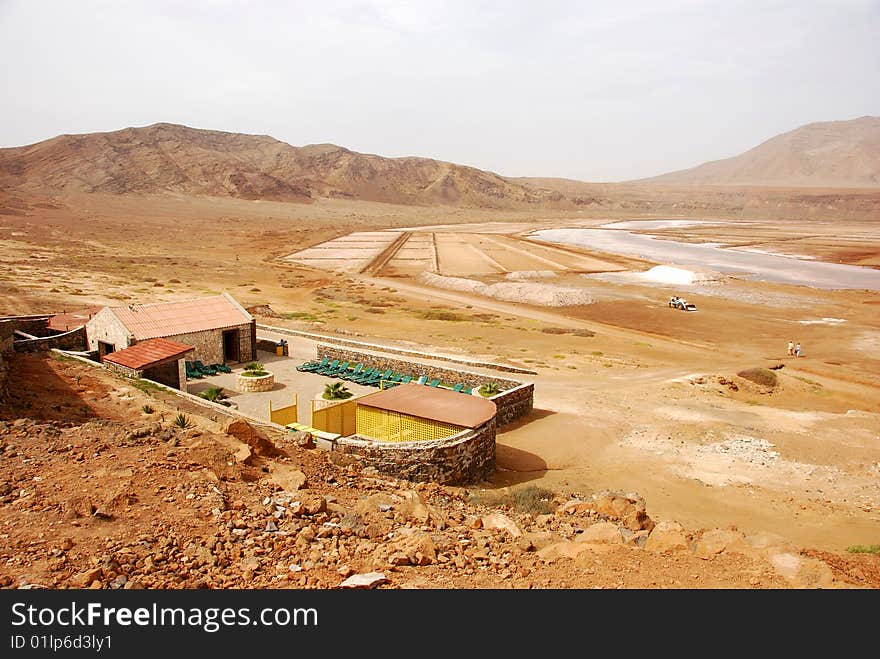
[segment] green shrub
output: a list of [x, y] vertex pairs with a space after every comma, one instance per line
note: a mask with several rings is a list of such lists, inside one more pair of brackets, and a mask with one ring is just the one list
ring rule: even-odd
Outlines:
[[342, 381], [338, 382], [334, 382], [326, 385], [322, 397], [328, 400], [340, 400], [350, 398], [353, 394], [347, 388]]
[[228, 397], [221, 386], [213, 386], [199, 393], [200, 397], [211, 402], [220, 402]]
[[552, 501], [554, 497], [554, 493], [548, 489], [532, 485], [528, 485], [513, 492], [511, 496], [514, 507], [521, 511], [530, 513], [534, 515], [547, 514], [551, 513], [554, 508]]
[[186, 429], [192, 426], [192, 422], [190, 420], [186, 415], [182, 413], [178, 413], [173, 420], [173, 424], [179, 428]]
[[459, 322], [467, 320], [467, 318], [461, 315], [451, 311], [439, 310], [430, 310], [422, 312], [422, 317], [427, 320], [435, 320]]
[[485, 397], [490, 397], [500, 393], [501, 390], [499, 385], [495, 382], [489, 382], [482, 385], [478, 390], [479, 394]]
[[146, 404], [142, 406], [142, 411], [147, 414], [151, 414], [154, 412], [154, 408], [150, 405]]
[[244, 368], [245, 372], [261, 372], [266, 370], [263, 364], [259, 362], [251, 362], [246, 364]]
[[533, 515], [548, 514], [552, 512], [554, 508], [553, 501], [554, 493], [547, 489], [533, 485], [529, 485], [510, 492], [481, 492], [471, 493], [470, 501], [476, 505], [491, 508], [505, 507]]
[[854, 545], [847, 548], [847, 551], [851, 553], [864, 553], [869, 554], [880, 555], [880, 544], [874, 544], [872, 545]]
[[772, 371], [762, 368], [753, 368], [738, 372], [737, 375], [742, 378], [764, 387], [773, 388], [778, 385], [778, 379], [776, 374]]

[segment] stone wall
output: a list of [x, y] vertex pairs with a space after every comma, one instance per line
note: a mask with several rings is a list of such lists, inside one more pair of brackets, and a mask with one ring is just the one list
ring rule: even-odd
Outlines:
[[122, 350], [133, 345], [134, 341], [123, 324], [112, 312], [109, 308], [104, 308], [92, 317], [86, 324], [86, 330], [88, 345], [88, 349], [93, 351], [98, 350], [98, 341], [114, 345], [115, 352]]
[[502, 427], [530, 413], [533, 406], [534, 385], [513, 380], [462, 370], [407, 361], [386, 356], [323, 344], [318, 344], [317, 355], [320, 360], [326, 357], [343, 361], [349, 361], [353, 365], [361, 362], [367, 367], [387, 369], [391, 368], [396, 372], [417, 377], [424, 375], [430, 380], [436, 378], [453, 385], [460, 382], [475, 388], [487, 382], [496, 382], [503, 391], [489, 399], [495, 403], [497, 408], [498, 427]]
[[423, 442], [380, 442], [351, 437], [337, 439], [334, 450], [347, 454], [359, 456], [365, 465], [374, 467], [381, 473], [413, 481], [428, 481], [451, 485], [465, 485], [484, 481], [493, 473], [495, 466], [496, 442], [496, 426], [494, 418], [479, 428], [465, 431], [449, 438]]
[[[276, 341], [257, 337], [257, 350], [276, 354], [276, 349], [278, 345]], [[289, 356], [289, 344], [284, 344], [284, 356]]]
[[349, 361], [353, 365], [361, 362], [367, 367], [392, 369], [396, 372], [416, 378], [423, 375], [427, 376], [429, 381], [435, 378], [452, 385], [461, 382], [467, 386], [476, 387], [493, 380], [503, 389], [510, 389], [522, 385], [520, 381], [497, 377], [479, 373], [431, 364], [427, 364], [366, 352], [324, 344], [318, 344], [317, 349], [317, 356], [319, 360], [325, 357], [342, 361]]
[[533, 408], [534, 388], [534, 383], [524, 383], [518, 387], [501, 393], [490, 398], [497, 406], [496, 419], [498, 427], [503, 427], [530, 414]]
[[8, 321], [12, 323], [13, 331], [19, 331], [37, 337], [49, 336], [53, 332], [47, 328], [51, 315], [40, 315], [38, 316], [10, 316], [4, 317], [0, 320], [4, 321]]
[[86, 332], [85, 327], [80, 327], [64, 333], [30, 339], [19, 339], [14, 341], [14, 349], [19, 352], [29, 352], [50, 350], [54, 348], [58, 349], [76, 351], [85, 351], [87, 348]]
[[12, 355], [14, 324], [11, 320], [0, 321], [0, 401], [4, 400], [7, 392], [8, 379], [10, 368], [10, 359]]
[[274, 387], [274, 374], [270, 372], [267, 376], [251, 377], [246, 377], [240, 373], [236, 377], [236, 389], [240, 392], [247, 393], [271, 391]]
[[106, 367], [108, 371], [122, 375], [122, 376], [137, 379], [142, 379], [143, 372], [122, 365], [107, 361], [102, 364]]
[[507, 364], [502, 364], [480, 361], [469, 358], [434, 354], [424, 351], [420, 351], [381, 345], [348, 339], [341, 339], [320, 334], [287, 328], [259, 324], [255, 326], [258, 329], [286, 335], [302, 337], [316, 341], [326, 341], [337, 345], [351, 347], [357, 350], [373, 351], [385, 354], [393, 354], [419, 358], [437, 360], [469, 366], [487, 368], [499, 371], [532, 375], [537, 375], [536, 371]]
[[[212, 329], [190, 334], [184, 334], [165, 337], [167, 339], [195, 347], [195, 351], [187, 358], [191, 361], [198, 360], [206, 364], [219, 363], [224, 363], [223, 340], [224, 329]], [[248, 323], [236, 327], [224, 328], [227, 329], [239, 329], [239, 346], [240, 362], [244, 363], [252, 361], [257, 357], [252, 350], [252, 324]]]

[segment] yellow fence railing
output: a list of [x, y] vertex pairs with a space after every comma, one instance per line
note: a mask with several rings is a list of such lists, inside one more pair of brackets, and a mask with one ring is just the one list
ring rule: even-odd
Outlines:
[[445, 438], [456, 434], [465, 428], [455, 425], [358, 404], [357, 409], [356, 427], [358, 435], [381, 441], [392, 442], [427, 441]]
[[298, 422], [298, 396], [294, 393], [294, 404], [275, 409], [271, 400], [269, 402], [269, 408], [270, 420], [275, 423], [285, 426], [289, 424]]
[[323, 406], [318, 410], [318, 406], [323, 404], [312, 400], [312, 418], [311, 425], [316, 429], [345, 436], [355, 435], [356, 429], [356, 413], [357, 405], [356, 401], [352, 400], [332, 405]]

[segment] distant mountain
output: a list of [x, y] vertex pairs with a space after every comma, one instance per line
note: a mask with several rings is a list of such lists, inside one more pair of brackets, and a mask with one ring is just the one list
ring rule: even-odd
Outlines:
[[515, 207], [562, 199], [558, 193], [543, 191], [473, 168], [425, 158], [392, 158], [363, 154], [330, 144], [295, 147], [270, 137], [203, 130], [162, 123], [140, 128], [129, 128], [114, 132], [77, 135], [64, 135], [25, 147], [0, 149], [0, 187], [44, 194], [71, 192], [123, 194], [154, 194], [171, 193], [301, 202], [323, 197], [337, 197], [402, 204], [440, 204], [495, 208]]
[[692, 168], [637, 181], [675, 185], [682, 184], [746, 185], [806, 187], [880, 187], [880, 117], [865, 116], [854, 120], [812, 123], [772, 138], [742, 154], [731, 158], [709, 162]]

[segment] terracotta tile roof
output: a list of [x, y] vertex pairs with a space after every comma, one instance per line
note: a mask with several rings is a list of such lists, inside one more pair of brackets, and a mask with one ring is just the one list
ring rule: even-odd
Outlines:
[[496, 412], [496, 403], [484, 398], [450, 391], [450, 390], [409, 383], [357, 398], [357, 404], [400, 413], [468, 428], [476, 428], [495, 416]]
[[54, 315], [48, 320], [48, 328], [53, 330], [65, 332], [72, 330], [85, 325], [88, 320], [102, 308], [100, 307], [88, 307], [82, 310], [73, 312], [66, 312]]
[[155, 338], [140, 342], [128, 348], [105, 355], [104, 360], [136, 370], [143, 370], [152, 366], [181, 357], [195, 349], [195, 347], [160, 338]]
[[110, 309], [137, 340], [171, 336], [208, 330], [232, 327], [251, 322], [252, 318], [232, 297], [225, 293], [221, 295], [191, 300], [141, 305], [132, 305]]

